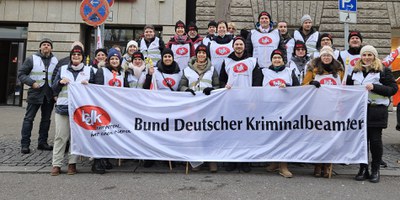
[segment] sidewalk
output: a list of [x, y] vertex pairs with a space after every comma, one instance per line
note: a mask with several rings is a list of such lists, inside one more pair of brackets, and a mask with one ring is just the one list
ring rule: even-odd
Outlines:
[[[20, 132], [23, 119], [25, 112], [25, 108], [17, 107], [0, 106], [0, 119], [2, 119], [0, 123], [0, 172], [31, 173], [49, 173], [51, 168], [52, 152], [37, 150], [38, 124], [40, 121], [40, 112], [35, 120], [31, 138], [32, 142], [31, 147], [31, 153], [25, 155], [20, 153]], [[389, 166], [381, 169], [381, 174], [391, 176], [400, 176], [400, 164], [396, 161], [400, 160], [400, 131], [395, 131], [396, 121], [396, 112], [389, 112], [389, 127], [383, 131], [384, 149], [383, 159]], [[178, 164], [178, 166], [171, 171], [164, 163], [157, 163], [153, 168], [143, 168], [138, 161], [130, 160], [123, 160], [121, 166], [118, 166], [118, 160], [111, 159], [114, 165], [114, 169], [109, 172], [125, 172], [148, 173], [185, 173], [185, 163]], [[334, 165], [334, 173], [341, 175], [348, 174], [353, 175], [357, 173], [358, 165]], [[294, 174], [311, 174], [314, 166], [306, 164], [290, 164], [289, 167]], [[88, 158], [82, 158], [77, 167], [80, 173], [90, 173], [91, 163]], [[253, 163], [253, 171], [249, 173], [265, 173], [265, 163]], [[53, 145], [54, 133], [54, 121], [53, 119], [49, 135], [49, 143]], [[220, 163], [220, 169], [218, 173], [227, 173], [222, 168], [222, 163]], [[205, 168], [201, 173], [208, 173]], [[66, 171], [66, 166], [61, 169]]]

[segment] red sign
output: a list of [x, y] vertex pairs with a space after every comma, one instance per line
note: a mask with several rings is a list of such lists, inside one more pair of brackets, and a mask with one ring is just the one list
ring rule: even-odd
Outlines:
[[350, 61], [350, 66], [354, 67], [355, 66], [357, 61], [361, 59], [360, 58], [356, 58]]
[[248, 66], [243, 63], [239, 63], [237, 64], [233, 67], [233, 71], [236, 73], [242, 73], [247, 71], [248, 70]]
[[331, 78], [327, 77], [329, 78], [324, 78], [320, 80], [320, 83], [324, 85], [337, 85], [337, 83], [335, 79]]
[[266, 36], [262, 37], [258, 40], [259, 44], [266, 45], [267, 45], [272, 43], [272, 39], [270, 37]]
[[185, 55], [190, 51], [185, 47], [179, 47], [176, 51], [175, 53], [178, 55]]
[[275, 87], [275, 86], [278, 87], [282, 85], [283, 84], [287, 85], [286, 84], [285, 80], [278, 78], [276, 79], [274, 79], [269, 81], [269, 85]]
[[89, 25], [96, 27], [104, 23], [108, 16], [109, 12], [109, 3], [105, 0], [83, 0], [81, 4], [80, 10], [80, 14], [83, 20], [84, 21]]
[[216, 50], [216, 54], [222, 56], [230, 54], [230, 50], [229, 48], [225, 46], [220, 46], [222, 47], [218, 47]]
[[100, 126], [105, 126], [111, 123], [111, 119], [109, 115], [105, 110], [100, 107], [91, 105], [86, 105], [80, 107], [75, 110], [73, 117], [74, 120], [78, 125], [87, 130], [95, 130]]
[[163, 81], [163, 85], [167, 87], [170, 87], [168, 86], [172, 87], [176, 84], [175, 80], [171, 78], [165, 78]]

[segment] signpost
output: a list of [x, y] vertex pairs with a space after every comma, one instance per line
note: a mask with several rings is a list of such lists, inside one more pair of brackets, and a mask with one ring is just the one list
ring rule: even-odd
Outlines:
[[339, 12], [339, 16], [340, 22], [343, 22], [344, 24], [345, 45], [345, 50], [348, 50], [349, 46], [348, 41], [349, 27], [349, 23], [357, 23], [357, 14], [356, 16], [357, 10], [357, 0], [339, 0], [338, 2]]
[[81, 4], [80, 11], [81, 16], [83, 20], [84, 21], [88, 24], [92, 26], [96, 27], [102, 24], [107, 18], [109, 11], [109, 5], [107, 1], [105, 0], [83, 0]]

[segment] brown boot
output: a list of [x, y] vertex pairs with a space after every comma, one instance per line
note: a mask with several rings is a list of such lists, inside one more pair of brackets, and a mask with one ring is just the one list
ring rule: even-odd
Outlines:
[[58, 176], [60, 174], [61, 170], [61, 168], [56, 166], [53, 166], [51, 172], [51, 176]]
[[323, 177], [325, 178], [329, 178], [330, 168], [331, 164], [327, 163], [325, 165], [324, 163], [323, 170]]
[[68, 164], [68, 169], [67, 174], [69, 175], [73, 175], [77, 173], [76, 168], [76, 164]]
[[315, 164], [314, 171], [314, 176], [317, 177], [321, 177], [322, 164]]
[[213, 173], [217, 172], [218, 170], [218, 166], [216, 162], [210, 162], [209, 165], [209, 171]]
[[293, 176], [293, 174], [289, 171], [287, 165], [288, 167], [287, 163], [280, 163], [279, 166], [279, 174], [286, 178], [292, 178]]
[[266, 171], [269, 172], [274, 172], [278, 170], [279, 168], [279, 164], [277, 163], [271, 163], [268, 167], [267, 165]]

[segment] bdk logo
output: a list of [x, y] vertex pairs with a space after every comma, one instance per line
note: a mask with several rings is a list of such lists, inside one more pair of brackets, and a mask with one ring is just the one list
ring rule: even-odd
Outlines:
[[105, 126], [111, 123], [111, 119], [109, 115], [105, 110], [100, 107], [91, 105], [86, 105], [80, 107], [76, 109], [73, 116], [75, 123], [76, 123], [83, 128], [87, 130], [95, 130], [100, 126]]
[[287, 85], [286, 84], [286, 83], [283, 79], [277, 78], [278, 79], [274, 79], [269, 81], [269, 85], [273, 87], [278, 87], [282, 85], [283, 84]]
[[216, 50], [216, 54], [222, 56], [224, 56], [230, 54], [230, 50], [229, 48], [225, 46], [221, 46], [220, 48], [219, 46]]
[[354, 67], [355, 66], [357, 61], [361, 59], [360, 58], [356, 58], [350, 61], [350, 66]]
[[180, 47], [176, 50], [176, 54], [178, 55], [182, 55], [180, 56], [185, 55], [189, 52], [187, 48], [185, 47]]
[[240, 63], [236, 64], [233, 68], [233, 71], [236, 73], [242, 73], [247, 71], [248, 70], [248, 66], [244, 63]]
[[337, 85], [337, 83], [335, 79], [328, 77], [329, 78], [324, 78], [320, 80], [320, 83], [324, 85]]
[[171, 86], [172, 87], [176, 84], [175, 80], [171, 78], [165, 78], [163, 81], [163, 85], [167, 87]]
[[118, 79], [112, 79], [108, 82], [109, 86], [118, 87], [122, 87], [122, 82]]
[[263, 45], [267, 45], [272, 43], [272, 39], [270, 37], [266, 36], [262, 37], [258, 40], [259, 44]]

